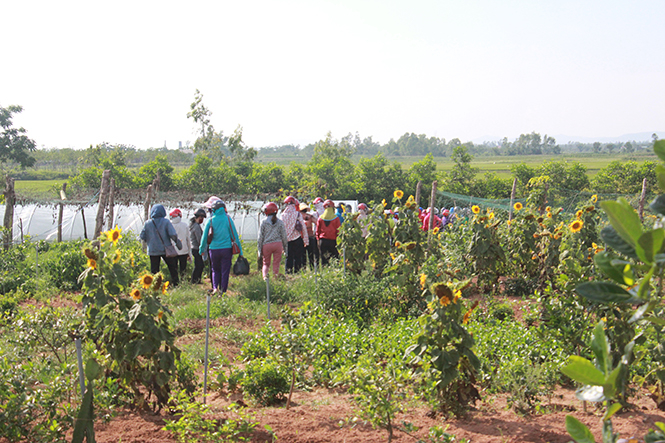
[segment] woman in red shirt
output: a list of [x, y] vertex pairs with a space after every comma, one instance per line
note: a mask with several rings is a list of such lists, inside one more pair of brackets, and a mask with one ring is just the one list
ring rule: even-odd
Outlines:
[[339, 254], [336, 247], [336, 243], [338, 232], [341, 222], [334, 212], [334, 204], [331, 199], [324, 202], [324, 212], [318, 219], [316, 227], [316, 238], [318, 241], [322, 265], [326, 266], [331, 258], [339, 259]]

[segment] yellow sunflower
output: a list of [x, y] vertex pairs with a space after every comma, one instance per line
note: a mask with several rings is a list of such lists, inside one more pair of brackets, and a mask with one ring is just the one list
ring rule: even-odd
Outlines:
[[495, 216], [494, 212], [490, 212], [488, 217], [490, 221], [491, 220], [495, 217]]
[[552, 218], [552, 213], [550, 212], [548, 212], [547, 215], [548, 218]]
[[395, 190], [394, 193], [394, 197], [398, 199], [401, 199], [403, 197], [404, 193], [403, 191], [399, 190]]
[[116, 264], [120, 261], [121, 257], [121, 253], [120, 249], [118, 249], [115, 251], [115, 255], [113, 259], [113, 263]]
[[384, 207], [388, 206], [387, 205], [386, 201], [385, 200], [384, 198], [382, 201], [383, 208]]
[[512, 222], [512, 220], [508, 220], [507, 222], [508, 226], [511, 226]]
[[116, 225], [117, 226], [113, 229], [106, 232], [106, 236], [108, 241], [113, 242], [114, 246], [117, 246], [117, 242], [122, 238], [121, 232], [123, 231]]
[[141, 296], [141, 293], [139, 289], [134, 289], [130, 292], [130, 296], [136, 301], [140, 300]]
[[428, 276], [424, 273], [420, 275], [420, 281], [421, 289], [423, 289], [424, 291], [425, 288], [427, 277]]
[[401, 246], [401, 242], [397, 241], [396, 241], [394, 245], [396, 248], [400, 248]]
[[87, 265], [88, 267], [93, 269], [97, 269], [97, 262], [95, 259], [89, 258], [87, 261]]
[[523, 206], [521, 202], [516, 202], [513, 207], [514, 207], [515, 211], [519, 211], [519, 210], [523, 209]]
[[165, 281], [162, 286], [162, 294], [167, 294], [167, 290], [169, 285], [169, 281]]
[[462, 322], [465, 326], [467, 324], [469, 320], [472, 313], [472, 310], [470, 309], [464, 314]]
[[569, 226], [571, 232], [575, 233], [579, 232], [582, 228], [584, 224], [583, 221], [579, 220], [574, 220]]
[[163, 317], [164, 313], [161, 309], [158, 313], [158, 320], [160, 320], [161, 321]]
[[130, 264], [133, 268], [135, 266], [134, 255], [133, 251], [132, 253], [131, 251], [130, 258]]
[[552, 210], [551, 206], [547, 206], [546, 209], [547, 212], [551, 212]]
[[152, 284], [154, 279], [152, 275], [148, 274], [142, 275], [139, 279], [140, 284], [142, 285], [144, 289], [148, 289], [151, 285]]
[[592, 194], [591, 200], [594, 204], [596, 203], [598, 198], [596, 194], [594, 194], [593, 196]]
[[451, 301], [447, 296], [443, 296], [439, 298], [441, 305], [446, 306], [450, 305], [451, 303]]
[[576, 218], [580, 219], [583, 213], [583, 211], [582, 210], [578, 210], [576, 213]]
[[438, 234], [440, 229], [438, 226], [436, 227], [434, 227], [433, 230], [433, 234]]
[[585, 208], [586, 212], [593, 212], [595, 210], [595, 206], [591, 205], [592, 206], [589, 206]]
[[478, 214], [480, 213], [480, 209], [477, 205], [473, 205], [471, 209], [474, 214]]

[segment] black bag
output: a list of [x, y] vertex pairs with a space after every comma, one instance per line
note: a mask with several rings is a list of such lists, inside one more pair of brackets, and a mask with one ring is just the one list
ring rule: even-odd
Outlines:
[[236, 275], [248, 275], [250, 271], [250, 267], [249, 262], [243, 255], [239, 255], [233, 267], [233, 274]]

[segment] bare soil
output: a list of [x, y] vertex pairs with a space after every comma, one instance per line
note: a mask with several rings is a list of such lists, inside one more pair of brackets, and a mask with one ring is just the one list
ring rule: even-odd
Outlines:
[[[393, 441], [409, 443], [426, 438], [430, 427], [441, 426], [458, 438], [466, 438], [473, 442], [502, 443], [532, 442], [537, 443], [565, 443], [571, 441], [565, 429], [565, 416], [571, 414], [589, 426], [597, 440], [601, 442], [601, 412], [592, 405], [587, 405], [587, 413], [583, 409], [583, 404], [575, 398], [572, 389], [558, 388], [550, 400], [544, 399], [542, 407], [546, 412], [522, 417], [508, 408], [505, 395], [485, 396], [466, 417], [459, 419], [432, 417], [427, 408], [411, 409], [396, 420], [398, 425], [406, 420], [420, 429], [410, 435], [399, 431], [395, 432]], [[355, 415], [351, 398], [343, 393], [321, 389], [311, 392], [295, 392], [290, 409], [284, 407], [248, 408], [260, 424], [249, 438], [250, 442], [269, 442], [273, 439], [263, 426], [268, 425], [277, 437], [277, 441], [298, 443], [335, 442], [378, 442], [387, 441], [388, 433], [382, 429], [375, 429], [359, 420], [352, 420]], [[109, 423], [95, 426], [97, 441], [101, 443], [121, 442], [127, 443], [178, 442], [175, 438], [163, 429], [166, 419], [176, 418], [166, 415], [127, 412], [121, 414]], [[655, 403], [643, 393], [633, 398], [634, 403], [631, 409], [618, 413], [613, 420], [615, 431], [625, 438], [632, 436], [641, 437], [658, 421], [665, 421], [665, 413], [655, 408]], [[213, 395], [209, 402], [217, 418], [225, 417], [224, 407], [230, 403], [231, 399]]]

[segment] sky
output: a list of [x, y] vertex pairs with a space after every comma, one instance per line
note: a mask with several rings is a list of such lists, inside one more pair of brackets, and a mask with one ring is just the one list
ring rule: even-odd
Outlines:
[[40, 148], [84, 148], [104, 142], [129, 145], [142, 149], [193, 144], [198, 126], [186, 116], [198, 88], [215, 129], [229, 135], [240, 126], [247, 146], [306, 145], [325, 138], [329, 131], [335, 139], [353, 132], [383, 144], [408, 132], [464, 141], [508, 137], [509, 141], [531, 131], [552, 136], [606, 137], [665, 130], [665, 39], [662, 35], [665, 7], [663, 0], [606, 1], [472, 0], [297, 0], [179, 1], [117, 0], [112, 2], [0, 0], [0, 22], [4, 37], [0, 71], [0, 106], [21, 105], [25, 110], [14, 117], [14, 125], [24, 127]]

